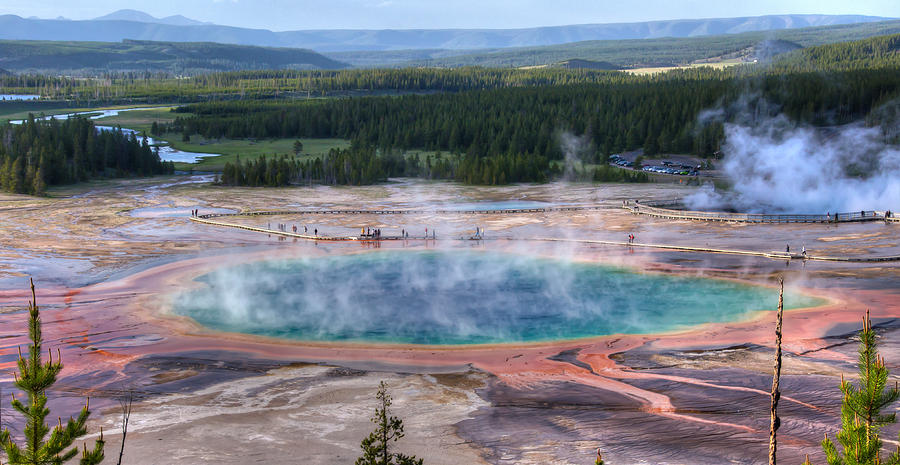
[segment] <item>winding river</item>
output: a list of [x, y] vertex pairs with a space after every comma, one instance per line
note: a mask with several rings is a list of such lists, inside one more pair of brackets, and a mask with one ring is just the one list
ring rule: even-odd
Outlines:
[[[161, 161], [167, 161], [189, 163], [195, 163], [204, 157], [211, 157], [218, 156], [218, 154], [204, 153], [198, 153], [182, 151], [169, 146], [167, 141], [156, 140], [148, 136], [147, 138], [150, 145], [158, 148]], [[52, 119], [64, 120], [74, 116], [83, 116], [93, 120], [116, 116], [125, 111], [132, 111], [151, 110], [160, 107], [143, 107], [141, 108], [109, 109], [101, 109], [82, 112], [77, 112], [55, 115], [44, 116], [38, 119], [47, 120]], [[98, 130], [107, 131], [117, 129], [112, 126], [97, 125]], [[124, 133], [134, 133], [137, 137], [141, 137], [138, 131], [126, 128], [121, 128]], [[21, 124], [25, 120], [13, 120], [9, 123], [16, 124]]]

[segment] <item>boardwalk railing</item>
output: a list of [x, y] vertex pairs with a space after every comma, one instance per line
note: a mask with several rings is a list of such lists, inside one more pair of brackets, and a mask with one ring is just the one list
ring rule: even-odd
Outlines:
[[[190, 220], [199, 223], [216, 226], [227, 227], [303, 240], [336, 242], [341, 241], [375, 242], [388, 241], [425, 240], [437, 240], [434, 236], [413, 237], [409, 236], [380, 236], [375, 238], [370, 235], [350, 236], [331, 236], [315, 234], [311, 235], [214, 220], [213, 218], [221, 217], [299, 214], [330, 214], [349, 213], [404, 214], [422, 212], [432, 213], [436, 210], [419, 211], [411, 210], [310, 210], [297, 212], [273, 211], [238, 213], [217, 213], [192, 216]], [[721, 249], [680, 245], [653, 244], [616, 241], [563, 238], [539, 238], [491, 238], [508, 240], [559, 242], [647, 248], [692, 252], [758, 256], [774, 259], [789, 260], [811, 260], [857, 262], [877, 262], [900, 261], [900, 256], [862, 257], [845, 257], [821, 256], [775, 251], [769, 252]], [[603, 208], [599, 206], [582, 206], [539, 209], [482, 210], [470, 211], [449, 210], [448, 213], [499, 213], [533, 213], [551, 211], [595, 210]], [[681, 213], [692, 213], [653, 207], [632, 202], [627, 202], [623, 205], [638, 214], [640, 209], [651, 209]], [[455, 240], [485, 240], [480, 235], [456, 238]], [[817, 215], [780, 215], [796, 217], [811, 216]], [[896, 217], [888, 217], [887, 221], [897, 221]], [[765, 217], [778, 215], [757, 215]], [[880, 212], [883, 220], [885, 212]]]
[[900, 222], [893, 214], [885, 211], [865, 211], [817, 215], [811, 214], [763, 214], [719, 212], [696, 211], [667, 208], [677, 206], [681, 203], [674, 201], [652, 202], [643, 203], [636, 201], [627, 201], [623, 204], [624, 208], [629, 209], [632, 213], [663, 218], [727, 222], [756, 223], [835, 223], [875, 221]]
[[340, 209], [330, 210], [287, 210], [265, 211], [254, 211], [235, 213], [217, 213], [200, 215], [199, 217], [205, 219], [218, 217], [241, 216], [265, 216], [288, 215], [361, 215], [365, 214], [382, 215], [427, 214], [458, 214], [462, 215], [481, 214], [512, 214], [558, 212], [600, 210], [608, 207], [596, 205], [588, 206], [570, 206], [537, 208], [477, 210], [445, 209], [376, 210], [369, 209], [361, 210]]

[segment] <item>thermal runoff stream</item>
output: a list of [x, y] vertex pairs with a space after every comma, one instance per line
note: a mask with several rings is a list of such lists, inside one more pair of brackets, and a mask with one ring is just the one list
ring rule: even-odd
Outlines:
[[[708, 322], [734, 321], [750, 317], [754, 312], [776, 309], [778, 294], [774, 289], [724, 280], [642, 273], [612, 266], [495, 252], [453, 251], [379, 251], [320, 258], [263, 261], [221, 268], [198, 278], [203, 286], [177, 296], [173, 310], [211, 329], [306, 341], [340, 341], [443, 345], [551, 341], [615, 334], [660, 333]], [[786, 308], [808, 307], [821, 304], [820, 299], [787, 293]]]

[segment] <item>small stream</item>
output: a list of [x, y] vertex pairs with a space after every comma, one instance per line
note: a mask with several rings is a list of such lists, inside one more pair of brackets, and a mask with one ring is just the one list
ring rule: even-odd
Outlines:
[[40, 95], [15, 94], [0, 94], [0, 101], [25, 101], [36, 100], [40, 98]]
[[[211, 157], [218, 156], [218, 154], [188, 152], [179, 150], [169, 146], [166, 141], [156, 140], [148, 136], [147, 138], [150, 145], [158, 148], [160, 159], [164, 161], [191, 163], [195, 163], [204, 157]], [[115, 116], [119, 115], [122, 111], [136, 111], [153, 109], [158, 107], [144, 107], [142, 108], [111, 109], [87, 111], [45, 116], [37, 119], [46, 120], [52, 119], [65, 120], [75, 116], [85, 116], [92, 120]], [[107, 131], [117, 129], [112, 126], [97, 125], [98, 130]], [[124, 133], [132, 133], [141, 138], [140, 134], [136, 130], [125, 128], [121, 128]], [[16, 124], [22, 124], [25, 120], [13, 120], [9, 123]]]

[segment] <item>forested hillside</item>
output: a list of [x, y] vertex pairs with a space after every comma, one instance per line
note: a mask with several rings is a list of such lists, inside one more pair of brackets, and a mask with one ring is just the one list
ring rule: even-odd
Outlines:
[[175, 170], [171, 163], [161, 162], [157, 153], [147, 144], [120, 130], [100, 131], [88, 120], [81, 118], [72, 118], [62, 121], [38, 121], [31, 118], [20, 125], [6, 124], [0, 128], [0, 187], [7, 192], [34, 194], [42, 194], [47, 186], [73, 183], [98, 178], [140, 176], [171, 173]]
[[802, 71], [848, 69], [868, 69], [889, 68], [900, 69], [900, 34], [881, 36], [857, 41], [836, 43], [803, 49], [788, 53], [780, 57], [775, 64], [776, 68], [786, 72]]
[[[623, 68], [683, 65], [702, 60], [752, 50], [755, 45], [767, 40], [778, 40], [795, 43], [805, 47], [862, 39], [875, 36], [900, 33], [900, 21], [886, 21], [875, 23], [820, 27], [699, 37], [675, 37], [638, 40], [610, 40], [584, 41], [538, 47], [511, 48], [472, 52], [450, 56], [443, 53], [432, 59], [421, 60], [416, 57], [401, 63], [393, 62], [393, 66], [419, 66], [462, 67], [467, 66], [514, 67], [548, 65], [572, 59], [609, 62]], [[349, 54], [335, 54], [334, 57], [343, 57], [352, 62], [353, 56]]]
[[[227, 102], [187, 105], [177, 110], [192, 115], [178, 119], [163, 130], [201, 135], [207, 138], [350, 138], [358, 148], [374, 147], [385, 153], [400, 149], [442, 150], [480, 164], [463, 180], [497, 179], [535, 181], [547, 178], [549, 163], [563, 158], [559, 136], [563, 132], [588, 136], [595, 144], [593, 159], [603, 161], [611, 153], [642, 148], [649, 155], [661, 152], [688, 153], [711, 157], [718, 151], [724, 135], [722, 123], [737, 115], [764, 118], [780, 112], [795, 120], [822, 125], [841, 124], [864, 118], [875, 108], [900, 95], [900, 74], [892, 69], [818, 73], [774, 74], [736, 78], [724, 72], [690, 71], [671, 73], [655, 78], [624, 78], [601, 85], [581, 84], [540, 87], [505, 88], [425, 95], [339, 99], [300, 103], [258, 102]], [[522, 179], [509, 168], [520, 163], [541, 165], [541, 175], [529, 171]], [[734, 107], [734, 103], [746, 94], [759, 94], [758, 108]], [[705, 121], [698, 117], [702, 111], [721, 108], [721, 118]], [[487, 164], [509, 156], [522, 158], [509, 163]], [[489, 169], [493, 174], [485, 175], [476, 169]]]
[[633, 78], [617, 72], [590, 70], [540, 69], [530, 70], [471, 67], [462, 69], [421, 68], [393, 69], [358, 69], [334, 71], [268, 70], [216, 73], [184, 79], [161, 73], [113, 73], [101, 79], [82, 79], [63, 76], [33, 75], [0, 76], [0, 92], [38, 94], [53, 100], [73, 100], [87, 105], [106, 102], [142, 101], [147, 102], [187, 102], [217, 100], [284, 99], [391, 93], [428, 92], [453, 92], [465, 90], [531, 86], [548, 86], [581, 83], [594, 83], [599, 84]]
[[[0, 93], [38, 94], [49, 100], [64, 101], [68, 105], [92, 106], [115, 103], [182, 103], [215, 100], [241, 100], [260, 99], [287, 100], [339, 96], [445, 92], [516, 87], [539, 87], [579, 84], [614, 84], [622, 82], [646, 82], [669, 79], [664, 76], [629, 76], [621, 72], [586, 69], [547, 68], [531, 69], [467, 67], [463, 68], [354, 69], [337, 71], [319, 70], [253, 70], [207, 74], [184, 79], [169, 73], [110, 73], [101, 78], [86, 79], [63, 76], [31, 75], [0, 75]], [[897, 67], [896, 35], [817, 47], [791, 52], [771, 66], [750, 65], [728, 68], [723, 71], [693, 70], [691, 76], [707, 76], [719, 79], [738, 78], [749, 74], [786, 73], [801, 71], [834, 71], [861, 68]], [[774, 51], [791, 49], [793, 42], [764, 41], [754, 45], [755, 53], [770, 56]], [[42, 103], [34, 102], [36, 110]]]
[[112, 72], [134, 71], [139, 72], [166, 72], [181, 76], [223, 71], [254, 69], [335, 69], [346, 68], [345, 64], [305, 49], [273, 48], [222, 44], [202, 42], [159, 42], [126, 40], [121, 42], [60, 42], [38, 41], [0, 41], [0, 67], [13, 71], [86, 76], [94, 76]]

